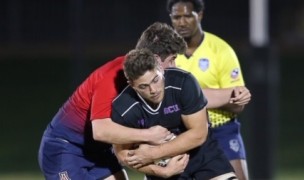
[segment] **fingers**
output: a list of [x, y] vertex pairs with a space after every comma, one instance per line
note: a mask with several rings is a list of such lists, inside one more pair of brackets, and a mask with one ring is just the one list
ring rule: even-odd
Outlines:
[[151, 134], [151, 141], [150, 139], [149, 144], [161, 144], [165, 142], [168, 138], [172, 137], [171, 132], [169, 131], [165, 128], [159, 125], [155, 125], [157, 126], [154, 126], [150, 128], [149, 129], [149, 130]]
[[168, 166], [174, 167], [174, 172], [175, 170], [174, 174], [178, 174], [183, 173], [189, 161], [189, 155], [187, 154], [181, 154], [183, 155], [179, 155], [172, 157], [170, 161], [169, 162]]
[[233, 95], [234, 95], [230, 100], [229, 102], [233, 104], [241, 105], [245, 105], [248, 104], [251, 99], [251, 94], [249, 90], [245, 87], [243, 87], [237, 86], [239, 87], [235, 87], [233, 91]]
[[189, 160], [189, 155], [187, 154], [181, 154], [183, 155], [179, 155], [172, 157], [170, 161], [174, 161], [179, 162], [183, 164], [187, 165], [187, 164]]
[[127, 154], [129, 156], [133, 156], [135, 153], [135, 151], [133, 150], [129, 150]]
[[138, 161], [134, 156], [130, 157], [127, 157], [125, 160], [125, 164], [126, 164], [131, 167], [134, 168], [138, 168], [143, 166], [143, 164]]

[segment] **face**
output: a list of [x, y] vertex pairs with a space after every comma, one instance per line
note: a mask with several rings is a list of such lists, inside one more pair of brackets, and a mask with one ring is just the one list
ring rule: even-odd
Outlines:
[[176, 67], [175, 62], [175, 60], [177, 56], [176, 54], [172, 54], [170, 55], [162, 61], [158, 55], [157, 58], [162, 68], [164, 69], [172, 67]]
[[131, 82], [131, 84], [132, 88], [140, 94], [145, 100], [153, 105], [157, 105], [163, 100], [164, 94], [164, 80], [163, 71], [160, 69], [156, 69], [152, 71], [148, 71], [137, 79]]
[[183, 38], [188, 39], [192, 37], [198, 32], [200, 27], [201, 27], [200, 23], [202, 19], [202, 12], [198, 13], [194, 12], [192, 3], [188, 2], [184, 3], [185, 2], [178, 2], [172, 6], [172, 13], [170, 14], [172, 25], [174, 28]]

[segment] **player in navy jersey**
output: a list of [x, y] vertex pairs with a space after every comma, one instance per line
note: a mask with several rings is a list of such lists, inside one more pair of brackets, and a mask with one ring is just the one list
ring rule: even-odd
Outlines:
[[[176, 138], [159, 146], [141, 145], [139, 146], [146, 146], [146, 154], [150, 154], [145, 164], [141, 164], [135, 158], [134, 144], [120, 145], [114, 145], [114, 149], [119, 160], [126, 165], [146, 174], [148, 179], [194, 179], [198, 180], [211, 179], [221, 179], [236, 178], [233, 169], [223, 152], [218, 146], [216, 141], [211, 138], [206, 108], [207, 101], [204, 96], [195, 78], [188, 72], [174, 68], [162, 69], [160, 63], [160, 59], [147, 49], [137, 49], [129, 52], [126, 57], [124, 64], [124, 72], [129, 84], [117, 98], [113, 101], [112, 108], [112, 120], [127, 127], [145, 129], [156, 125], [160, 125], [166, 128], [176, 135]], [[188, 153], [190, 157], [189, 161], [184, 171], [176, 172], [172, 172], [171, 166], [163, 167], [153, 164], [154, 160], [172, 157], [168, 164], [169, 166], [172, 161], [176, 162], [183, 161], [188, 156], [184, 153]]]
[[[39, 150], [39, 164], [46, 180], [70, 179], [75, 180], [94, 180], [98, 179], [115, 180], [127, 179], [123, 173], [121, 167], [112, 151], [110, 143], [126, 143], [145, 142], [155, 144], [161, 143], [172, 136], [168, 130], [159, 126], [155, 126], [145, 130], [132, 129], [125, 127], [113, 122], [110, 117], [112, 101], [126, 84], [122, 69], [124, 58], [125, 57], [121, 56], [109, 62], [95, 70], [75, 91], [59, 110], [47, 127], [42, 138]], [[174, 60], [169, 54], [185, 51], [186, 46], [185, 41], [171, 28], [167, 25], [162, 23], [154, 23], [145, 30], [139, 40], [136, 48], [148, 48], [162, 58], [165, 67], [174, 65]], [[183, 166], [176, 164], [176, 172], [183, 168]]]

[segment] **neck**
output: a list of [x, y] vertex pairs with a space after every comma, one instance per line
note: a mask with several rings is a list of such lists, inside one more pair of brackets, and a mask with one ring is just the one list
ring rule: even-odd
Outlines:
[[196, 34], [195, 32], [195, 35], [188, 39], [185, 39], [187, 43], [188, 48], [187, 46], [186, 54], [187, 56], [191, 56], [201, 43], [202, 42], [204, 37], [204, 33], [200, 27], [197, 32]]

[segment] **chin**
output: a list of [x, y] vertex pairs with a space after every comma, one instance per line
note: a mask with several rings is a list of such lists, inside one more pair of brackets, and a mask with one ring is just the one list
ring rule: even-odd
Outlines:
[[188, 36], [182, 36], [186, 42], [189, 42], [191, 40], [191, 36], [189, 35], [190, 36], [186, 35]]

